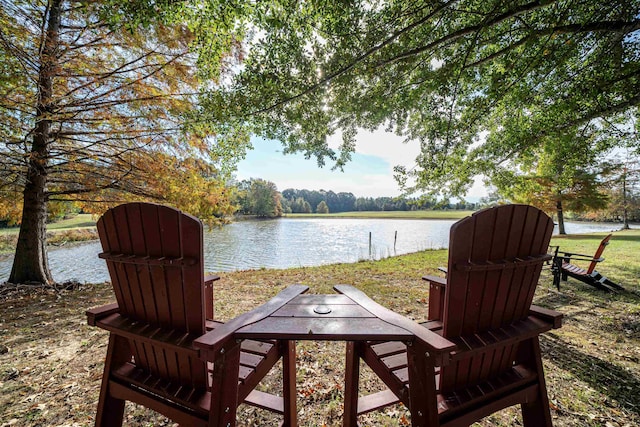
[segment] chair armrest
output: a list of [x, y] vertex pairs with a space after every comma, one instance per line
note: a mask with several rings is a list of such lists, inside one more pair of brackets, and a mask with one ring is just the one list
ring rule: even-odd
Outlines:
[[204, 290], [205, 312], [205, 316], [207, 320], [214, 320], [213, 290], [213, 282], [218, 280], [221, 278], [216, 275], [206, 275], [204, 278]]
[[338, 292], [346, 296], [371, 313], [380, 319], [388, 323], [399, 327], [413, 334], [417, 341], [421, 342], [429, 351], [434, 359], [436, 366], [444, 366], [449, 363], [450, 353], [457, 347], [454, 343], [411, 320], [397, 313], [390, 310], [374, 301], [361, 291], [349, 285], [337, 285], [333, 288]]
[[211, 331], [194, 340], [194, 346], [200, 349], [200, 358], [204, 360], [214, 360], [216, 354], [233, 336], [235, 332], [243, 327], [257, 322], [269, 316], [297, 296], [308, 291], [308, 286], [300, 285], [292, 285], [283, 290], [270, 300], [264, 304], [229, 321], [223, 324]]
[[434, 276], [426, 275], [421, 278], [429, 283], [429, 299], [428, 320], [431, 321], [437, 320], [438, 321], [442, 321], [444, 312], [444, 305], [446, 289], [446, 279], [438, 276]]
[[593, 258], [579, 255], [567, 256], [560, 256], [557, 258], [561, 258], [564, 262], [575, 261], [596, 262], [596, 263], [604, 261], [604, 257], [598, 258]]
[[594, 260], [593, 256], [584, 254], [568, 252], [558, 251], [557, 256], [563, 258], [573, 258], [587, 261], [591, 261]]
[[422, 276], [422, 279], [426, 281], [433, 282], [437, 285], [444, 286], [446, 285], [446, 276], [448, 273], [448, 269], [447, 267], [439, 266], [437, 269], [445, 274], [445, 278], [442, 278], [438, 276], [434, 276], [428, 275]]
[[96, 326], [97, 321], [112, 314], [119, 312], [119, 308], [118, 303], [112, 303], [110, 304], [86, 310], [87, 321], [90, 326]]
[[220, 276], [216, 275], [206, 275], [204, 278], [204, 284], [206, 285], [215, 281], [220, 280]]
[[431, 283], [432, 285], [442, 287], [446, 287], [446, 278], [444, 278], [437, 276], [426, 275], [422, 277], [422, 280], [424, 280]]
[[563, 314], [554, 310], [548, 309], [535, 305], [531, 305], [529, 312], [532, 315], [548, 322], [553, 325], [553, 329], [559, 329], [562, 325]]

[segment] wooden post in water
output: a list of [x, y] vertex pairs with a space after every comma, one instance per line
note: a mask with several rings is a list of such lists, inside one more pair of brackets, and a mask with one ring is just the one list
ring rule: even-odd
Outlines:
[[371, 260], [372, 252], [372, 232], [369, 232], [369, 257]]
[[398, 233], [396, 229], [394, 239], [394, 256], [396, 253], [396, 247], [397, 237]]

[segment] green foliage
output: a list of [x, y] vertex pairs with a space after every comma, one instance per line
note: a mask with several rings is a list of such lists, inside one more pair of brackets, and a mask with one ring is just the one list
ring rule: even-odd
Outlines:
[[352, 193], [342, 192], [336, 193], [332, 191], [319, 190], [293, 189], [282, 190], [282, 201], [284, 209], [290, 209], [292, 213], [313, 213], [312, 206], [317, 206], [324, 201], [330, 213], [365, 211], [401, 211], [435, 209], [459, 209], [473, 210], [477, 208], [476, 204], [463, 201], [456, 203], [450, 203], [448, 199], [438, 201], [434, 198], [426, 197], [417, 198], [397, 197], [356, 197]]
[[[254, 5], [254, 37], [247, 45], [246, 62], [222, 93], [216, 90], [207, 96], [203, 120], [217, 117], [221, 110], [235, 115], [251, 124], [255, 133], [284, 142], [285, 152], [298, 151], [317, 157], [320, 164], [330, 159], [338, 168], [350, 159], [357, 128], [372, 130], [382, 127], [423, 144], [415, 168], [396, 167], [396, 175], [409, 188], [429, 189], [434, 193], [462, 194], [472, 184], [471, 176], [517, 162], [545, 139], [565, 135], [575, 128], [593, 125], [621, 130], [636, 116], [640, 90], [640, 2], [636, 0], [617, 0], [606, 2], [574, 2], [567, 0], [536, 2], [472, 1], [428, 2], [384, 1], [374, 2], [259, 2]], [[327, 137], [339, 131], [342, 135], [342, 145], [336, 150], [327, 145]]]
[[75, 216], [80, 212], [80, 208], [75, 203], [69, 202], [58, 202], [54, 201], [49, 203], [47, 211], [48, 215], [48, 222], [56, 222], [68, 218]]
[[624, 228], [629, 228], [629, 222], [640, 222], [640, 161], [637, 155], [633, 155], [629, 152], [625, 160], [613, 163], [611, 173], [607, 176], [606, 191], [610, 201], [606, 208], [593, 212], [589, 213], [583, 217], [591, 220], [610, 221], [622, 222]]
[[513, 162], [513, 167], [494, 170], [489, 174], [501, 195], [514, 202], [532, 204], [552, 214], [559, 208], [577, 213], [602, 209], [608, 203], [608, 197], [605, 192], [604, 179], [610, 169], [610, 163], [605, 159], [608, 151], [607, 144], [602, 144], [595, 133], [579, 132], [574, 128], [572, 133], [543, 137], [539, 146], [530, 148], [518, 158], [519, 162]]
[[238, 63], [243, 27], [236, 22], [236, 16], [245, 14], [244, 7], [227, 3], [132, 1], [79, 2], [67, 0], [29, 1], [0, 2], [0, 181], [0, 219], [22, 223], [9, 281], [49, 283], [53, 281], [47, 264], [45, 224], [48, 207], [52, 216], [58, 216], [61, 206], [74, 203], [87, 212], [98, 213], [113, 205], [132, 200], [153, 200], [171, 204], [211, 222], [221, 222], [233, 209], [225, 182], [249, 143], [246, 127], [238, 120], [198, 122], [193, 120], [201, 90], [213, 88], [216, 80]]
[[238, 184], [240, 212], [249, 215], [255, 215], [259, 217], [273, 218], [282, 216], [283, 210], [281, 203], [281, 196], [277, 189], [276, 185], [272, 182], [261, 179], [252, 178], [252, 179], [243, 181]]
[[250, 3], [241, 1], [193, 0], [170, 1], [142, 0], [108, 0], [101, 2], [104, 6], [99, 9], [100, 17], [114, 29], [124, 29], [131, 33], [158, 27], [180, 27], [185, 34], [190, 34], [190, 50], [197, 54], [197, 73], [203, 78], [217, 82], [222, 75], [229, 71], [242, 56], [241, 44], [247, 29], [247, 17], [251, 9]]
[[325, 201], [321, 201], [317, 206], [316, 209], [316, 213], [323, 214], [327, 214], [329, 213], [329, 209]]
[[[37, 159], [47, 178], [46, 198], [51, 217], [59, 216], [59, 207], [76, 202], [89, 212], [99, 212], [111, 205], [133, 199], [150, 199], [172, 204], [206, 219], [217, 220], [231, 209], [223, 183], [249, 144], [247, 131], [236, 123], [197, 123], [192, 120], [193, 111], [197, 109], [198, 93], [203, 87], [202, 77], [215, 80], [239, 60], [239, 41], [243, 31], [225, 18], [244, 12], [227, 4], [184, 2], [73, 2], [58, 0], [54, 2], [4, 1], [0, 7], [0, 174], [0, 216], [15, 223], [20, 220], [29, 159]], [[61, 30], [52, 41], [55, 57], [43, 55], [41, 47], [53, 7], [59, 8]], [[44, 121], [43, 144], [37, 147], [31, 142]], [[43, 91], [42, 78], [51, 83], [51, 93]], [[205, 35], [207, 26], [219, 29]], [[51, 72], [45, 75], [40, 71], [49, 66]]]
[[[463, 210], [413, 210], [409, 211], [361, 211], [320, 214], [324, 217], [337, 218], [383, 219], [460, 219], [473, 214], [473, 211]], [[315, 214], [307, 214], [294, 213], [287, 215], [292, 218], [306, 218], [313, 217]]]

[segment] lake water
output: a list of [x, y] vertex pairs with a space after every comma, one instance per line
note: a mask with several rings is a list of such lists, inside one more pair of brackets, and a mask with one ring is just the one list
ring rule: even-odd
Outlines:
[[[285, 268], [321, 265], [335, 263], [350, 263], [365, 259], [377, 259], [429, 249], [446, 248], [448, 244], [449, 230], [455, 220], [333, 219], [314, 218], [306, 219], [282, 219], [238, 222], [205, 232], [204, 250], [205, 254], [205, 271], [212, 272], [267, 268]], [[51, 248], [49, 252], [49, 263], [55, 280], [61, 282], [72, 280], [91, 283], [110, 280], [104, 261], [96, 256], [102, 250], [98, 241], [61, 248]], [[619, 224], [597, 223], [565, 223], [568, 234], [615, 230], [620, 228]], [[12, 256], [0, 260], [0, 282], [8, 279], [12, 263]], [[371, 246], [368, 240], [371, 232]]]

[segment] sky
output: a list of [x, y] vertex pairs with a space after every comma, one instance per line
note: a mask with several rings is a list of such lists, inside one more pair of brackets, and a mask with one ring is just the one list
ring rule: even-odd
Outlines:
[[[374, 132], [361, 131], [356, 138], [356, 151], [343, 170], [332, 170], [331, 160], [322, 168], [318, 167], [316, 158], [305, 159], [303, 154], [283, 154], [281, 142], [261, 139], [252, 140], [254, 149], [248, 152], [246, 158], [239, 163], [236, 175], [237, 179], [261, 178], [275, 183], [279, 191], [290, 188], [312, 190], [321, 190], [339, 192], [351, 192], [357, 197], [368, 197], [399, 196], [401, 192], [393, 176], [393, 166], [401, 165], [411, 169], [415, 164], [415, 159], [419, 151], [419, 142], [415, 141], [404, 144], [402, 138], [382, 130]], [[470, 200], [485, 196], [486, 192], [479, 181], [466, 196]], [[340, 136], [333, 136], [329, 141], [329, 146], [335, 148], [340, 144]]]

